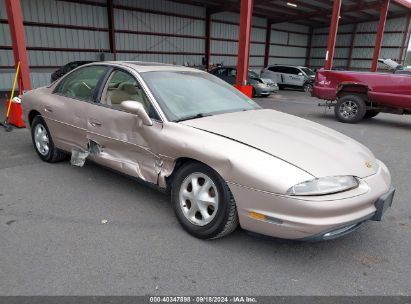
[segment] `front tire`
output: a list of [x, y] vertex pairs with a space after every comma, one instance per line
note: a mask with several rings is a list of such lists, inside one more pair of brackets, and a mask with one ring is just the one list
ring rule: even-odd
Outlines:
[[348, 95], [339, 99], [335, 107], [335, 115], [337, 119], [341, 122], [346, 123], [357, 123], [363, 119], [365, 115], [366, 111], [366, 105], [364, 101], [360, 96], [356, 95]]
[[52, 139], [50, 132], [44, 119], [40, 116], [36, 116], [33, 120], [31, 127], [32, 142], [36, 151], [39, 156], [43, 161], [52, 163], [60, 161], [66, 158], [66, 153], [56, 148]]
[[309, 93], [311, 93], [313, 89], [313, 85], [310, 83], [305, 83], [303, 87], [304, 92]]
[[173, 180], [171, 194], [172, 203], [176, 216], [180, 223], [187, 232], [196, 237], [202, 239], [213, 239], [222, 237], [227, 235], [234, 231], [238, 225], [238, 216], [235, 202], [231, 192], [225, 182], [217, 172], [203, 164], [195, 162], [189, 162], [178, 170]]

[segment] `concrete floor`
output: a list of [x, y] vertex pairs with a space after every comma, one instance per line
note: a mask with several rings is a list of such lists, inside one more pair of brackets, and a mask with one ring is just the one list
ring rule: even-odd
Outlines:
[[336, 121], [332, 113], [316, 106], [318, 101], [301, 92], [282, 91], [273, 97], [256, 99], [260, 105], [306, 118], [335, 129], [365, 144], [390, 168], [397, 191], [393, 207], [381, 222], [369, 222], [351, 235], [332, 241], [317, 243], [299, 243], [265, 237], [239, 230], [228, 237], [213, 241], [201, 241], [190, 236], [182, 230], [173, 213], [167, 196], [139, 184], [132, 180], [92, 164], [88, 164], [83, 168], [72, 167], [68, 162], [49, 164], [40, 161], [33, 150], [29, 134], [24, 128], [10, 133], [0, 132], [0, 295], [215, 295], [411, 295], [411, 168], [411, 117], [382, 114], [371, 120], [355, 125], [342, 124]]

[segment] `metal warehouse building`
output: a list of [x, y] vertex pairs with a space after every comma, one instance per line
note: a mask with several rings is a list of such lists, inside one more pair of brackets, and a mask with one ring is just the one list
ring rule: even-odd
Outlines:
[[[266, 65], [281, 64], [304, 65], [315, 68], [334, 66], [350, 70], [375, 70], [376, 57], [390, 58], [403, 63], [410, 36], [411, 3], [406, 0], [256, 0], [195, 0], [191, 1], [141, 0], [0, 0], [0, 90], [11, 89], [16, 62], [22, 60], [23, 83], [24, 89], [38, 87], [50, 83], [50, 73], [70, 61], [83, 60], [139, 60], [200, 66], [209, 64], [242, 65], [258, 71]], [[248, 22], [252, 24], [250, 36], [248, 36]], [[24, 36], [19, 29], [19, 22], [24, 28]], [[27, 49], [28, 63], [21, 56], [25, 57]]]

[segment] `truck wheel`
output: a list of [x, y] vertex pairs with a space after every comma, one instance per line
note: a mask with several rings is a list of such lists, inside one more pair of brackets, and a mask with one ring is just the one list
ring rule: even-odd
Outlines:
[[364, 119], [369, 119], [374, 117], [378, 115], [380, 112], [376, 110], [367, 110], [365, 114]]
[[366, 113], [366, 106], [364, 100], [360, 96], [354, 95], [348, 95], [339, 99], [335, 107], [335, 115], [337, 119], [341, 122], [346, 123], [356, 123], [362, 120]]

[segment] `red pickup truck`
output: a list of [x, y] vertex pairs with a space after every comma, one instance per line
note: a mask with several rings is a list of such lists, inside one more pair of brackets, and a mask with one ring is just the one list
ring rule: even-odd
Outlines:
[[364, 119], [372, 118], [382, 112], [398, 114], [411, 114], [411, 74], [391, 73], [352, 72], [350, 71], [334, 71], [320, 69], [316, 74], [315, 83], [312, 92], [312, 96], [329, 101], [322, 105], [335, 107], [335, 116], [339, 121], [347, 123], [356, 123]]

